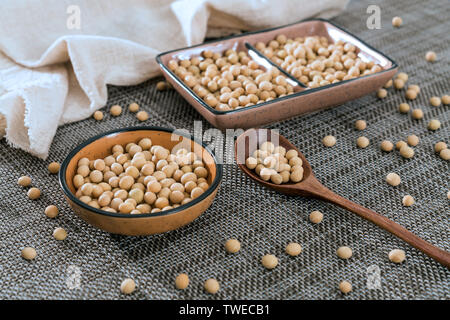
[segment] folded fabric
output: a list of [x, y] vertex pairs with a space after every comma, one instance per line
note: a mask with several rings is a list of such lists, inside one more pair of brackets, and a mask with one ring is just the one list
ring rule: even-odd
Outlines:
[[0, 15], [0, 139], [3, 134], [10, 144], [45, 159], [48, 155], [49, 147], [59, 125], [84, 119], [107, 103], [107, 85], [134, 85], [160, 74], [154, 58], [159, 52], [200, 43], [209, 35], [219, 36], [241, 30], [253, 30], [281, 25], [311, 17], [329, 18], [336, 15], [344, 9], [348, 0], [276, 0], [271, 1], [257, 0], [242, 1], [234, 0], [181, 0], [177, 1], [155, 0], [116, 0], [100, 1], [78, 0], [53, 0], [39, 1], [17, 0], [3, 0]]

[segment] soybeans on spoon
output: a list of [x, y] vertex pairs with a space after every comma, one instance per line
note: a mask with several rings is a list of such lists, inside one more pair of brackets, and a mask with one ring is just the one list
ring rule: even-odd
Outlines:
[[[235, 155], [236, 161], [240, 169], [247, 175], [261, 184], [282, 193], [290, 195], [297, 195], [316, 198], [335, 204], [354, 213], [388, 231], [424, 253], [435, 260], [449, 268], [450, 268], [450, 253], [435, 246], [414, 234], [395, 222], [373, 211], [340, 196], [335, 193], [321, 184], [315, 176], [309, 163], [302, 153], [284, 137], [268, 129], [249, 129], [237, 138], [235, 144]], [[255, 171], [246, 167], [245, 161], [257, 148], [257, 146], [266, 141], [270, 141], [277, 145], [284, 147], [288, 151], [292, 149], [297, 150], [299, 158], [303, 161], [302, 165], [304, 172], [302, 181], [295, 183], [275, 184], [270, 181], [264, 181], [257, 175]]]

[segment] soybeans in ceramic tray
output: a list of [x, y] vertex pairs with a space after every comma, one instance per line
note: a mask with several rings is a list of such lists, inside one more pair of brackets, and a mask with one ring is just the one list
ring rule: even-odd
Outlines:
[[261, 53], [309, 88], [313, 88], [341, 82], [340, 81], [353, 79], [358, 77], [382, 71], [382, 67], [373, 61], [364, 61], [358, 54], [358, 48], [352, 43], [339, 40], [334, 43], [324, 36], [311, 35], [292, 38], [280, 33], [275, 38], [266, 43], [261, 41], [256, 43], [255, 46]]
[[278, 68], [266, 64], [268, 68], [264, 67], [250, 56], [246, 49], [242, 48], [242, 44], [236, 44], [231, 48], [221, 51], [217, 48], [206, 48], [197, 55], [183, 56], [168, 61], [167, 66], [176, 75], [198, 96], [209, 106], [219, 111], [230, 111], [259, 104], [289, 95], [294, 93], [295, 83], [282, 74]]
[[[167, 81], [211, 124], [220, 129], [257, 127], [344, 103], [378, 90], [392, 78], [397, 70], [397, 64], [393, 60], [343, 29], [326, 20], [314, 19], [279, 27], [242, 34], [194, 46], [168, 51], [157, 56], [158, 63]], [[304, 59], [300, 50], [294, 56], [294, 42], [298, 42], [298, 47], [306, 46]], [[263, 50], [272, 45], [279, 48], [270, 48], [271, 54]], [[283, 59], [283, 62], [268, 58], [272, 53], [272, 58]], [[293, 44], [291, 50], [285, 46]], [[284, 48], [278, 53], [282, 43]], [[260, 72], [270, 74], [262, 76]]]

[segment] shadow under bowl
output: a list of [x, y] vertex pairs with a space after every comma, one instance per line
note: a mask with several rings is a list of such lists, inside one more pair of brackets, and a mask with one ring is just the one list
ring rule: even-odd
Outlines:
[[[135, 236], [157, 234], [177, 229], [190, 223], [202, 214], [211, 204], [217, 193], [222, 176], [222, 165], [218, 163], [217, 159], [214, 154], [206, 145], [196, 141], [193, 137], [170, 129], [155, 127], [147, 127], [143, 126], [115, 130], [92, 137], [75, 148], [66, 158], [62, 164], [59, 174], [59, 180], [66, 199], [76, 214], [88, 223], [98, 228], [114, 234], [129, 235]], [[173, 209], [155, 213], [131, 214], [113, 213], [94, 208], [79, 200], [75, 195], [76, 189], [73, 183], [73, 178], [76, 173], [78, 160], [85, 157], [91, 160], [103, 158], [111, 154], [110, 150], [113, 146], [118, 144], [123, 146], [131, 142], [135, 143], [144, 138], [150, 138], [153, 145], [160, 145], [170, 150], [181, 143], [184, 147], [189, 147], [202, 159], [209, 174], [207, 180], [210, 186], [202, 195], [186, 204]]]

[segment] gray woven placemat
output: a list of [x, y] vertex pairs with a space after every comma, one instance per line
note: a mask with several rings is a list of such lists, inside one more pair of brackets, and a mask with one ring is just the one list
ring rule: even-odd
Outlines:
[[[41, 161], [0, 141], [0, 298], [5, 299], [327, 299], [450, 299], [449, 284], [450, 271], [386, 232], [351, 213], [317, 200], [285, 196], [263, 188], [244, 176], [235, 165], [225, 165], [223, 180], [218, 194], [211, 208], [189, 226], [167, 234], [139, 238], [111, 235], [88, 225], [74, 215], [65, 202], [56, 177], [47, 174], [46, 165], [51, 161], [62, 161], [71, 149], [89, 137], [114, 128], [140, 125], [127, 110], [123, 116], [113, 119], [108, 114], [102, 123], [89, 119], [59, 128], [50, 152], [49, 161]], [[345, 13], [333, 20], [392, 57], [410, 77], [410, 82], [421, 85], [421, 93], [411, 106], [423, 108], [426, 117], [419, 122], [397, 112], [397, 105], [403, 101], [403, 94], [390, 89], [387, 99], [379, 100], [374, 94], [329, 110], [271, 125], [294, 142], [310, 161], [319, 179], [333, 190], [396, 221], [425, 239], [449, 251], [449, 202], [446, 195], [450, 187], [448, 176], [449, 164], [433, 153], [433, 144], [441, 139], [450, 142], [450, 106], [430, 107], [427, 98], [450, 93], [449, 43], [450, 11], [447, 0], [429, 2], [403, 0], [378, 2], [382, 12], [382, 30], [366, 29], [366, 9], [372, 1], [353, 1]], [[194, 120], [203, 120], [175, 91], [156, 92], [154, 80], [132, 87], [110, 87], [108, 106], [136, 101], [151, 115], [145, 124], [192, 130]], [[397, 141], [413, 133], [421, 138], [414, 159], [404, 160], [397, 152], [382, 153], [377, 146], [382, 139]], [[33, 202], [27, 199], [26, 192], [16, 184], [17, 177], [28, 173], [42, 192], [41, 200]], [[355, 140], [361, 134], [353, 129], [355, 119], [366, 119], [368, 127], [363, 134], [370, 138], [372, 144], [366, 149], [356, 149]], [[277, 254], [280, 262], [276, 269], [267, 272], [259, 263], [261, 256], [267, 253]], [[367, 287], [367, 268], [371, 266], [380, 270], [381, 287], [373, 290]], [[392, 248], [403, 248], [408, 256], [406, 262], [398, 266], [388, 261], [387, 254]], [[133, 277], [137, 283], [137, 291], [129, 296], [120, 295], [119, 286], [124, 277]], [[174, 277], [181, 272], [188, 272], [192, 283], [185, 292], [174, 289]], [[218, 279], [222, 289], [214, 297], [203, 292], [202, 283], [210, 277]], [[238, 238], [243, 245], [240, 254], [227, 255], [222, 244], [229, 238]], [[285, 244], [297, 240], [303, 247], [303, 253], [295, 259], [284, 254]], [[402, 176], [402, 184], [396, 188], [389, 187], [384, 181], [386, 173], [394, 170]], [[335, 250], [344, 244], [353, 248], [354, 256], [346, 262], [336, 257]], [[34, 246], [39, 255], [31, 263], [20, 258], [20, 250], [25, 246]], [[70, 233], [64, 242], [55, 241], [50, 234], [56, 226], [63, 226]], [[44, 217], [44, 207], [55, 203], [62, 211], [58, 218], [52, 220]], [[326, 216], [321, 224], [313, 225], [306, 219], [312, 210], [321, 210]], [[343, 297], [337, 288], [338, 283], [345, 279], [353, 283], [353, 292]], [[338, 138], [335, 148], [324, 148], [319, 140], [327, 134], [333, 134]], [[427, 119], [439, 118], [443, 126], [437, 133], [426, 130]], [[439, 57], [436, 63], [427, 63], [423, 56], [429, 48], [435, 50]], [[400, 204], [404, 194], [412, 194], [417, 202], [407, 209]], [[405, 23], [402, 28], [393, 30], [390, 20], [399, 14]], [[211, 128], [209, 124], [203, 121], [203, 129]], [[72, 280], [79, 275], [80, 285]]]

